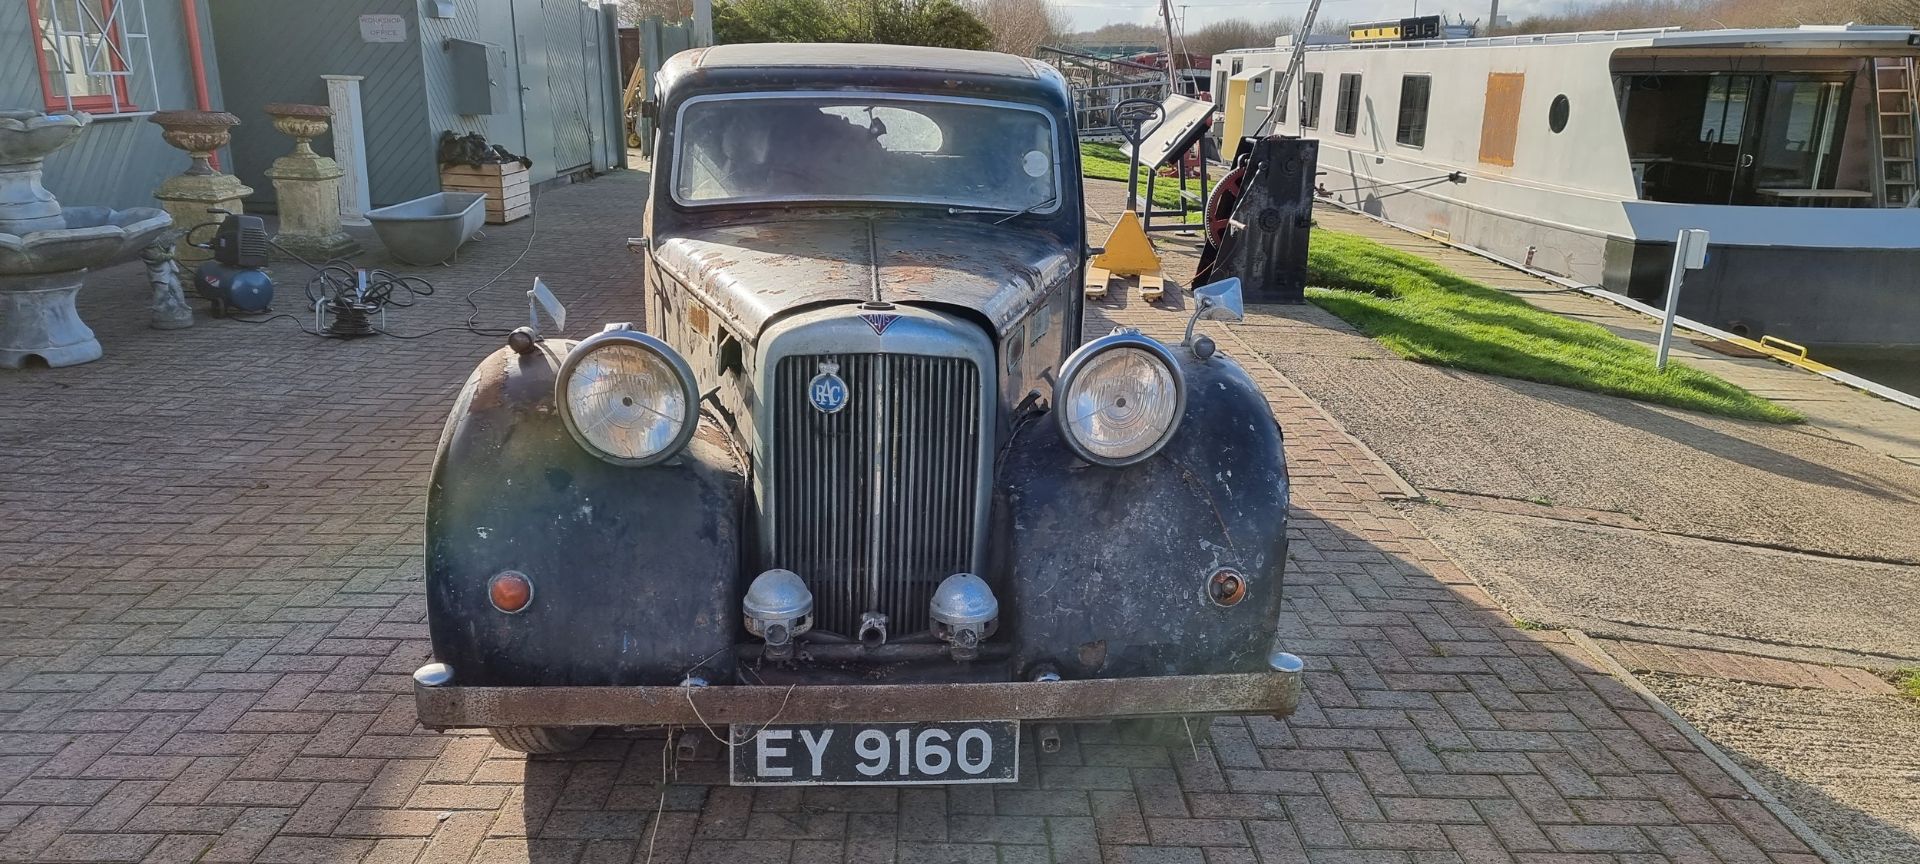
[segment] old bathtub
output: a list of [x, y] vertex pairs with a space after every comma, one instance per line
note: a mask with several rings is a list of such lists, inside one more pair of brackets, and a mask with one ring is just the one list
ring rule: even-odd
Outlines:
[[441, 192], [370, 211], [365, 214], [382, 242], [395, 258], [405, 263], [420, 266], [442, 263], [453, 257], [456, 251], [482, 228], [485, 216], [484, 194], [468, 192]]

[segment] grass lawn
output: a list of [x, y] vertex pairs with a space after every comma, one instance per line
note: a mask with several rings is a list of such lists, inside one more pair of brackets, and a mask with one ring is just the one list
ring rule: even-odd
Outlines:
[[1415, 361], [1596, 392], [1736, 418], [1781, 423], [1800, 422], [1804, 417], [1710, 374], [1671, 361], [1664, 373], [1656, 369], [1654, 351], [1592, 324], [1564, 318], [1536, 308], [1518, 298], [1461, 277], [1436, 264], [1359, 237], [1315, 229], [1310, 250], [1308, 298], [1401, 355]]
[[[1083, 175], [1090, 178], [1112, 180], [1125, 183], [1128, 175], [1129, 159], [1118, 145], [1095, 142], [1083, 142], [1081, 146], [1081, 158]], [[1179, 192], [1177, 178], [1163, 178], [1155, 182], [1153, 199], [1157, 209], [1175, 208], [1179, 206]], [[1142, 167], [1140, 175], [1140, 188], [1143, 194], [1149, 169]], [[1200, 219], [1196, 204], [1196, 212], [1189, 213], [1186, 221], [1199, 223]], [[1197, 182], [1189, 181], [1189, 189], [1197, 193]]]

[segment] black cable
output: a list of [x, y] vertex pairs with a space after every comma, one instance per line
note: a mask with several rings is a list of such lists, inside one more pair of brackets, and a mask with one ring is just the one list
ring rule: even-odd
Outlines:
[[491, 286], [517, 267], [529, 252], [538, 234], [538, 223], [540, 210], [537, 205], [540, 190], [537, 186], [532, 189], [529, 203], [530, 215], [530, 233], [526, 244], [513, 261], [487, 281], [463, 295], [463, 301], [469, 305], [472, 311], [465, 323], [468, 330], [481, 335], [505, 335], [512, 331], [484, 332], [478, 329], [475, 322], [481, 311], [473, 298], [480, 292]]
[[280, 319], [286, 319], [294, 322], [300, 330], [310, 335], [319, 336], [325, 336], [325, 334], [308, 328], [300, 318], [286, 313], [279, 313], [263, 318], [252, 319], [228, 315], [225, 320], [233, 321], [250, 324], [264, 324]]
[[[462, 297], [472, 311], [463, 325], [436, 328], [416, 334], [396, 333], [374, 323], [386, 308], [406, 308], [435, 293], [434, 283], [420, 276], [397, 274], [381, 268], [362, 270], [349, 260], [336, 258], [317, 264], [269, 239], [271, 246], [314, 271], [304, 287], [309, 309], [322, 304], [333, 320], [322, 332], [307, 327], [300, 318], [283, 313], [263, 318], [228, 317], [233, 320], [256, 325], [284, 318], [293, 321], [308, 335], [335, 338], [356, 338], [378, 334], [403, 339], [417, 339], [442, 332], [462, 330], [481, 336], [496, 338], [508, 335], [511, 329], [479, 327], [476, 322], [481, 311], [473, 297], [504, 278], [524, 260], [538, 236], [538, 207], [533, 205], [528, 241], [511, 263]], [[211, 222], [189, 228], [188, 235], [207, 226], [219, 226], [220, 222]], [[539, 192], [535, 189], [529, 203], [536, 206]], [[360, 279], [365, 274], [364, 288]]]

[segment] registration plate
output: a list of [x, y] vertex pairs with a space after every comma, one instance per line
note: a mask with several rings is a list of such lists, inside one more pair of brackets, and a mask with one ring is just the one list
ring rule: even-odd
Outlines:
[[1015, 721], [972, 721], [962, 722], [795, 724], [768, 726], [731, 747], [731, 782], [735, 785], [893, 785], [1015, 782], [1017, 778], [1019, 722]]

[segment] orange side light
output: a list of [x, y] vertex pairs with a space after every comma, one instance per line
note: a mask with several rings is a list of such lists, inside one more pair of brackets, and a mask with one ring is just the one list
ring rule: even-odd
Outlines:
[[503, 613], [514, 614], [525, 610], [530, 604], [533, 594], [533, 587], [530, 580], [522, 573], [509, 570], [500, 573], [491, 578], [488, 584], [488, 590], [490, 601], [495, 608]]
[[1207, 590], [1209, 598], [1217, 605], [1225, 607], [1236, 605], [1244, 599], [1249, 591], [1245, 577], [1239, 571], [1223, 567], [1215, 570], [1210, 576]]

